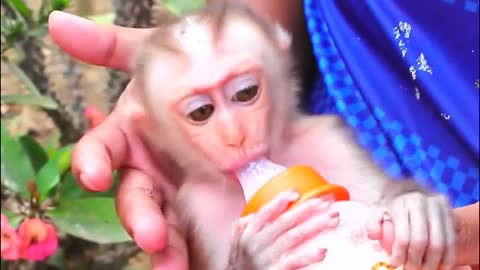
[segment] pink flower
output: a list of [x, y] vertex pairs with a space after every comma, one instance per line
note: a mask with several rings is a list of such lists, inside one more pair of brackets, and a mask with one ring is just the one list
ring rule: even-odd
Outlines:
[[84, 111], [84, 116], [86, 117], [88, 124], [88, 130], [89, 130], [99, 125], [102, 121], [106, 119], [107, 116], [105, 114], [95, 107], [91, 106], [87, 106]]
[[20, 255], [20, 241], [14, 229], [9, 226], [8, 222], [8, 218], [3, 214], [1, 214], [1, 258], [5, 260], [15, 260], [19, 259]]
[[34, 218], [26, 218], [19, 226], [18, 230], [18, 234], [21, 241], [21, 258], [34, 261], [39, 261], [43, 260], [53, 254], [54, 254], [58, 246], [58, 240], [56, 231], [54, 227], [50, 224], [46, 223], [40, 219]]

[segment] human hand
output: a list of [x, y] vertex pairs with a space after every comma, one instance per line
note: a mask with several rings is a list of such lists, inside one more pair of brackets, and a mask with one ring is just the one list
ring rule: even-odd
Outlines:
[[302, 248], [302, 245], [324, 230], [330, 228], [335, 228], [339, 222], [339, 213], [335, 211], [328, 211], [331, 201], [320, 198], [314, 198], [304, 202], [297, 207], [287, 210], [291, 204], [299, 199], [299, 195], [291, 190], [279, 194], [267, 204], [262, 207], [258, 212], [239, 219], [235, 226], [234, 243], [229, 260], [230, 269], [270, 269], [274, 270], [298, 269], [321, 261], [325, 258], [327, 249], [323, 248]]
[[[159, 169], [158, 161], [153, 159], [134, 124], [140, 118], [144, 115], [143, 107], [139, 106], [135, 81], [132, 80], [120, 98], [113, 112], [98, 126], [86, 133], [75, 146], [72, 155], [72, 171], [79, 185], [90, 191], [106, 191], [111, 184], [112, 171], [116, 169], [120, 170], [120, 181], [116, 196], [116, 209], [122, 223], [127, 232], [142, 249], [153, 255], [155, 269], [188, 269], [186, 246], [181, 236], [176, 233], [177, 218], [172, 208], [173, 197], [176, 192], [176, 186], [165, 178]], [[76, 59], [92, 64], [125, 70], [130, 70], [135, 50], [150, 30], [125, 28], [116, 26], [101, 26], [87, 20], [63, 12], [53, 11], [49, 18], [49, 33], [55, 43]]]

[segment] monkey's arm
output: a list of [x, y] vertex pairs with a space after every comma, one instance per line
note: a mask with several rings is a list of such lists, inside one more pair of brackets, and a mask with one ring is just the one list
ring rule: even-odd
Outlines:
[[[394, 236], [392, 252], [392, 263], [397, 265], [404, 264], [407, 269], [416, 269], [422, 267], [422, 269], [436, 269], [440, 266], [451, 269], [455, 261], [455, 232], [451, 208], [447, 199], [439, 194], [433, 193], [421, 188], [415, 181], [394, 181], [388, 178], [371, 159], [367, 152], [358, 145], [351, 131], [339, 118], [331, 116], [309, 117], [299, 123], [296, 128], [297, 135], [301, 139], [294, 148], [300, 148], [306, 155], [305, 162], [313, 161], [316, 168], [328, 181], [343, 185], [350, 191], [353, 200], [376, 206], [385, 207], [393, 219], [394, 231]], [[311, 153], [312, 145], [315, 145], [315, 152]]]

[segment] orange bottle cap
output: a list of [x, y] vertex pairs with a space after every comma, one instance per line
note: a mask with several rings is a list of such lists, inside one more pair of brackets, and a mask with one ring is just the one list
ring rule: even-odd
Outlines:
[[291, 207], [297, 205], [310, 198], [317, 197], [329, 194], [333, 194], [337, 201], [350, 199], [349, 192], [344, 187], [328, 183], [327, 181], [312, 168], [308, 166], [295, 166], [288, 169], [275, 177], [259, 189], [246, 204], [241, 215], [244, 216], [257, 212], [260, 208], [275, 197], [279, 193], [286, 190], [294, 190], [300, 194], [300, 200], [290, 206]]

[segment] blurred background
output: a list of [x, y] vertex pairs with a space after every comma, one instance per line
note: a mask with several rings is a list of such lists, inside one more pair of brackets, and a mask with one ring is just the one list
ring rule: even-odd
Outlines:
[[[1, 150], [2, 254], [1, 269], [150, 269], [149, 258], [135, 246], [120, 226], [114, 209], [113, 190], [100, 194], [90, 194], [82, 191], [76, 185], [70, 172], [70, 152], [73, 144], [93, 125], [101, 121], [106, 113], [111, 110], [129, 80], [128, 75], [122, 72], [88, 65], [76, 61], [58, 49], [49, 38], [47, 30], [47, 15], [53, 10], [63, 10], [101, 23], [143, 28], [153, 26], [167, 17], [177, 15], [204, 5], [202, 0], [1, 0]], [[27, 220], [39, 219], [41, 224], [53, 224], [58, 245], [41, 258], [33, 259], [26, 250], [34, 250], [47, 242], [43, 233], [31, 234], [27, 240], [21, 231]], [[18, 243], [24, 243], [23, 248], [11, 249]]]

